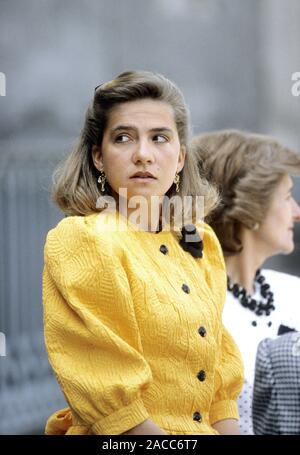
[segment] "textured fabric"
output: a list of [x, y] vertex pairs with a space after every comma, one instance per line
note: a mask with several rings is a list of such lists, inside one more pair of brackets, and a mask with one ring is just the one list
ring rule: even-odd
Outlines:
[[[103, 213], [82, 217], [67, 217], [47, 235], [43, 284], [45, 340], [50, 362], [70, 408], [56, 413], [49, 419], [46, 430], [48, 434], [58, 433], [79, 434], [120, 434], [150, 418], [169, 434], [213, 434], [217, 433], [210, 425], [225, 418], [238, 418], [236, 399], [240, 392], [243, 381], [242, 366], [239, 350], [220, 321], [226, 290], [226, 278], [224, 262], [219, 244], [211, 228], [203, 224], [199, 230], [204, 243], [204, 258], [196, 259], [182, 249], [175, 234], [164, 230], [156, 234], [130, 228], [122, 232], [111, 229], [112, 220]], [[192, 420], [195, 412], [201, 413], [201, 421]], [[200, 381], [197, 376], [200, 370], [204, 370], [204, 380]], [[65, 425], [59, 430], [58, 414]], [[168, 248], [167, 254], [161, 253], [161, 244]], [[205, 337], [199, 333], [199, 327], [205, 327]], [[72, 415], [69, 429], [64, 428]]]
[[283, 335], [274, 340], [270, 339], [263, 340], [259, 345], [257, 354], [253, 401], [253, 425], [255, 434], [300, 434], [300, 333], [292, 333]]
[[[252, 407], [255, 361], [258, 346], [261, 341], [266, 338], [276, 338], [281, 325], [293, 329], [300, 330], [300, 279], [292, 275], [268, 269], [263, 269], [262, 273], [274, 294], [274, 300], [275, 310], [268, 316], [256, 316], [254, 312], [242, 306], [238, 300], [233, 296], [231, 292], [227, 292], [227, 296], [223, 314], [223, 323], [232, 335], [240, 350], [243, 358], [245, 369], [245, 383], [241, 394], [238, 400], [238, 404], [240, 417], [241, 434], [253, 434], [252, 419]], [[259, 299], [260, 295], [257, 288], [253, 297]]]

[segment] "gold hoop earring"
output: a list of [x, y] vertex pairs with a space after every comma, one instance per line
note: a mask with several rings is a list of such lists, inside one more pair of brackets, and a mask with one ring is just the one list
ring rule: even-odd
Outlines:
[[178, 173], [179, 172], [176, 172], [174, 180], [174, 182], [176, 186], [176, 192], [178, 193], [180, 188], [179, 187], [180, 181], [180, 177]]
[[105, 191], [106, 176], [104, 171], [100, 170], [100, 174], [98, 180], [99, 185], [100, 183], [100, 189], [101, 193], [104, 193]]

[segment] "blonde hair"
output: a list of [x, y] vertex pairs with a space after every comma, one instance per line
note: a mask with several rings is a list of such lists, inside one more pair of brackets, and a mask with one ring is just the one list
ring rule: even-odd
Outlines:
[[[182, 94], [175, 84], [161, 75], [156, 73], [139, 71], [122, 73], [113, 80], [99, 86], [95, 90], [94, 97], [86, 112], [84, 125], [77, 143], [65, 160], [55, 172], [52, 196], [55, 203], [68, 215], [85, 215], [102, 210], [96, 207], [96, 201], [101, 195], [97, 182], [99, 171], [95, 168], [92, 158], [92, 145], [101, 145], [103, 136], [107, 123], [110, 111], [118, 104], [136, 100], [148, 98], [165, 102], [172, 106], [176, 125], [181, 145], [187, 147], [189, 136], [189, 113]], [[204, 196], [205, 200], [204, 214], [209, 213], [215, 206], [217, 202], [217, 193], [205, 180], [200, 178], [193, 156], [187, 152], [184, 167], [180, 174], [180, 189], [179, 196]], [[167, 193], [170, 198], [176, 194], [174, 184]], [[110, 195], [110, 189], [108, 184], [108, 193]]]
[[191, 150], [196, 158], [200, 172], [213, 184], [217, 187], [222, 201], [220, 205], [210, 214], [209, 221], [219, 239], [225, 255], [231, 255], [242, 251], [242, 246], [239, 236], [240, 227], [244, 226], [250, 229], [254, 228], [256, 224], [262, 222], [269, 208], [274, 191], [284, 174], [300, 175], [300, 155], [294, 151], [284, 146], [271, 137], [255, 134], [246, 133], [234, 130], [224, 130], [200, 135], [192, 139]]

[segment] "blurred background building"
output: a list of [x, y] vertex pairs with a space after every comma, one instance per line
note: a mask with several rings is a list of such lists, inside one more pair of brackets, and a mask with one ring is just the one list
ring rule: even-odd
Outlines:
[[[42, 321], [41, 282], [43, 263], [43, 247], [46, 234], [63, 216], [50, 202], [49, 193], [52, 172], [59, 161], [70, 148], [82, 127], [84, 112], [96, 86], [127, 69], [143, 69], [161, 72], [180, 86], [190, 107], [194, 133], [223, 128], [238, 128], [273, 135], [286, 144], [300, 150], [300, 134], [299, 127], [300, 97], [291, 96], [292, 74], [300, 69], [300, 3], [296, 0], [167, 0], [63, 0], [25, 0], [0, 0], [0, 71], [6, 75], [6, 95], [0, 98], [0, 330], [6, 336], [6, 356], [0, 356], [0, 434], [42, 433], [48, 415], [66, 403], [51, 373], [43, 343]], [[300, 274], [300, 231], [296, 231], [296, 249], [292, 255], [275, 258], [269, 265], [283, 271]], [[300, 198], [300, 185], [296, 184], [296, 197]]]

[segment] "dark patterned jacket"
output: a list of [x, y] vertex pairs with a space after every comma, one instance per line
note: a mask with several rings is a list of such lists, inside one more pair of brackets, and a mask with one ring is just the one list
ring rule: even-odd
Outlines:
[[256, 360], [254, 389], [253, 402], [253, 426], [255, 434], [300, 434], [300, 332], [294, 332], [280, 336], [275, 339], [266, 339], [259, 343]]

